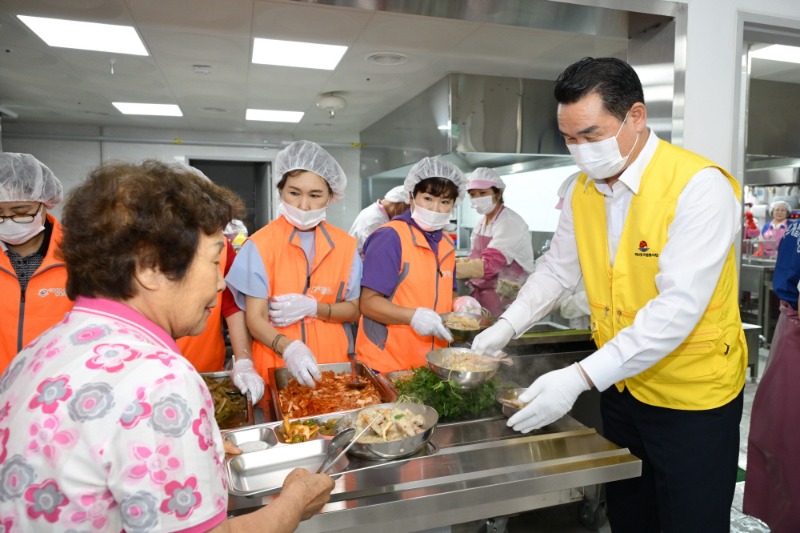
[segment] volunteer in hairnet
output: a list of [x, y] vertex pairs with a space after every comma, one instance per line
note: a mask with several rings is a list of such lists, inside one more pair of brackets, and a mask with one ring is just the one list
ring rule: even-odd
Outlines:
[[444, 326], [440, 314], [451, 311], [455, 289], [455, 244], [441, 229], [449, 223], [454, 206], [463, 198], [466, 188], [466, 179], [459, 169], [450, 163], [434, 158], [424, 158], [411, 168], [404, 182], [404, 188], [411, 201], [410, 209], [375, 231], [367, 240], [364, 247], [364, 269], [360, 305], [363, 314], [358, 332], [356, 351], [361, 361], [377, 371], [387, 372], [427, 365], [425, 355], [433, 349], [445, 347], [453, 338]]
[[580, 393], [594, 386], [600, 391], [604, 436], [642, 460], [642, 476], [606, 484], [609, 523], [615, 533], [654, 531], [673, 532], [727, 532], [736, 479], [747, 350], [738, 307], [737, 272], [734, 243], [741, 229], [741, 187], [735, 178], [709, 160], [659, 139], [649, 127], [641, 82], [631, 66], [616, 58], [585, 58], [568, 67], [555, 81], [558, 127], [581, 173], [566, 198], [549, 252], [496, 325], [476, 336], [472, 348], [479, 353], [493, 353], [528, 330], [583, 278], [591, 310], [591, 327], [598, 350], [578, 363], [540, 376], [519, 399], [530, 403], [507, 421], [515, 430], [527, 432], [553, 422], [568, 412]]
[[0, 375], [19, 351], [41, 333], [62, 319], [65, 313], [72, 308], [72, 301], [65, 295], [66, 271], [63, 261], [56, 255], [62, 235], [61, 225], [48, 210], [52, 209], [62, 200], [62, 185], [50, 169], [29, 153], [0, 153], [0, 249], [0, 295]]
[[254, 339], [252, 357], [261, 376], [267, 380], [269, 368], [285, 366], [300, 384], [312, 387], [322, 377], [317, 363], [345, 362], [353, 344], [353, 335], [349, 323], [358, 320], [361, 272], [361, 261], [354, 238], [325, 221], [328, 204], [343, 199], [346, 186], [346, 177], [342, 168], [330, 154], [317, 144], [307, 141], [296, 141], [279, 152], [274, 162], [275, 175], [279, 178], [277, 186], [281, 201], [278, 210], [280, 216], [253, 234], [240, 250], [226, 279], [240, 307], [244, 307], [248, 328]]
[[348, 233], [357, 240], [359, 253], [363, 253], [363, 245], [369, 235], [376, 229], [400, 214], [408, 208], [408, 196], [405, 192], [403, 186], [397, 186], [388, 191], [385, 196], [369, 206], [365, 208], [358, 214]]
[[772, 216], [772, 220], [765, 223], [760, 231], [764, 241], [761, 255], [774, 258], [777, 254], [778, 244], [787, 228], [789, 223], [788, 217], [791, 210], [790, 204], [785, 201], [780, 200], [773, 202], [770, 206], [770, 216]]
[[487, 168], [478, 168], [468, 176], [467, 185], [471, 206], [484, 217], [473, 230], [471, 237], [471, 249], [468, 257], [457, 259], [457, 279], [468, 279], [472, 296], [494, 316], [499, 316], [515, 297], [517, 292], [534, 268], [534, 259], [531, 239], [528, 227], [523, 218], [504, 204], [503, 195], [506, 187], [504, 181], [494, 170]]
[[[263, 395], [265, 388], [265, 382], [257, 373], [250, 355], [252, 343], [252, 339], [247, 328], [244, 312], [238, 307], [230, 290], [226, 287], [224, 291], [218, 293], [216, 305], [211, 309], [203, 332], [198, 335], [181, 337], [175, 340], [182, 355], [191, 362], [197, 372], [204, 373], [223, 371], [227, 352], [222, 324], [224, 319], [233, 354], [231, 372], [231, 379], [243, 394], [249, 392], [253, 402], [258, 402]], [[218, 267], [223, 278], [229, 272], [236, 254], [233, 246], [226, 234], [225, 245], [220, 254]], [[186, 171], [204, 180], [211, 181], [201, 170], [186, 164], [177, 162], [170, 165], [181, 171]], [[233, 219], [228, 225], [239, 223], [243, 228], [243, 222]]]

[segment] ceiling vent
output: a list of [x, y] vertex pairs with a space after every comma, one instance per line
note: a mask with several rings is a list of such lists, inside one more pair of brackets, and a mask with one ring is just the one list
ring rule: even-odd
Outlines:
[[398, 66], [408, 62], [408, 57], [404, 54], [392, 52], [376, 52], [366, 56], [366, 61], [369, 63], [382, 66]]

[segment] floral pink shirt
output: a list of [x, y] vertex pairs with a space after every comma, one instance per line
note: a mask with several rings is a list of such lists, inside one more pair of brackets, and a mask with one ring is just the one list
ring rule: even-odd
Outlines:
[[79, 298], [70, 314], [17, 355], [0, 379], [0, 532], [23, 531], [122, 531], [132, 532], [207, 531], [226, 519], [227, 489], [223, 466], [224, 451], [207, 386], [164, 331], [128, 306], [110, 300]]

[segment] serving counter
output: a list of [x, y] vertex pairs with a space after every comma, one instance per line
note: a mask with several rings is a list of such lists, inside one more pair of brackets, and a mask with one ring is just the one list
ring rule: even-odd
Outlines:
[[[540, 508], [583, 500], [598, 503], [598, 487], [605, 482], [639, 476], [642, 463], [626, 449], [621, 449], [599, 435], [599, 403], [596, 391], [589, 391], [581, 396], [570, 414], [555, 423], [526, 435], [515, 432], [506, 426], [506, 418], [499, 416], [464, 422], [439, 424], [428, 445], [411, 458], [384, 462], [374, 462], [351, 458], [344, 471], [335, 475], [336, 483], [330, 501], [319, 514], [300, 525], [299, 532], [378, 531], [382, 533], [414, 531], [497, 518], [496, 523], [503, 523], [502, 517]], [[569, 365], [595, 350], [586, 331], [565, 330], [556, 325], [543, 324], [509, 345], [506, 350], [514, 361], [514, 367], [501, 367], [500, 378], [504, 383], [527, 386], [542, 373]], [[230, 515], [246, 513], [268, 504], [275, 496], [229, 496]]]
[[[299, 532], [363, 531], [408, 532], [514, 514], [530, 510], [584, 499], [584, 488], [611, 481], [639, 476], [642, 463], [625, 449], [619, 448], [570, 417], [566, 417], [547, 427], [526, 435], [519, 434], [507, 427], [505, 417], [496, 417], [474, 421], [440, 425], [435, 432], [429, 446], [410, 458], [384, 462], [352, 460], [345, 471], [338, 476], [330, 501], [319, 514], [300, 524]], [[229, 497], [229, 513], [233, 515], [249, 512], [269, 503], [275, 495], [250, 497], [234, 496]]]

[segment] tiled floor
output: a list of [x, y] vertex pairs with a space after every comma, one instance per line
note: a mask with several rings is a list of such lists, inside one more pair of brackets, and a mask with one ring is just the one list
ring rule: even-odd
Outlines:
[[[585, 533], [590, 530], [582, 526], [578, 518], [582, 503], [578, 502], [529, 512], [510, 518], [505, 533]], [[742, 502], [745, 482], [739, 482], [736, 487], [731, 515], [731, 533], [769, 533], [769, 528], [759, 520], [742, 513]], [[740, 428], [741, 440], [739, 466], [746, 471], [747, 443], [751, 411], [757, 383], [748, 379], [745, 388], [743, 415]], [[451, 533], [503, 533], [503, 529], [487, 527], [485, 525], [471, 524], [466, 530], [463, 526], [452, 526]], [[762, 348], [760, 352], [759, 372], [763, 371], [768, 351]], [[612, 533], [607, 523], [597, 530], [602, 533]]]

